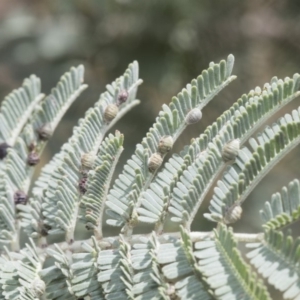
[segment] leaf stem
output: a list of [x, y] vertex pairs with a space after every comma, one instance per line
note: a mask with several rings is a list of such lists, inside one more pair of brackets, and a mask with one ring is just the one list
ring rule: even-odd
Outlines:
[[[47, 246], [43, 248], [37, 248], [39, 254], [44, 254], [50, 249], [56, 249], [56, 244], [63, 251], [78, 252], [85, 251], [83, 245], [84, 243], [93, 246], [93, 241], [91, 237], [90, 239], [78, 241], [74, 241], [74, 243], [70, 244], [67, 242], [63, 242]], [[260, 242], [264, 239], [264, 233], [257, 233], [253, 234], [245, 233], [233, 233], [235, 239], [239, 242], [247, 243]], [[119, 244], [120, 236], [115, 236], [113, 237], [109, 237], [98, 240], [98, 245], [103, 249], [117, 248]], [[215, 236], [213, 231], [206, 232], [190, 232], [189, 234], [193, 243], [204, 240], [212, 240]], [[180, 232], [175, 232], [173, 233], [166, 233], [156, 237], [161, 244], [170, 243], [179, 240], [181, 236]], [[151, 233], [149, 234], [135, 234], [130, 237], [132, 238], [126, 241], [132, 245], [138, 243], [142, 240], [140, 239], [151, 238]]]

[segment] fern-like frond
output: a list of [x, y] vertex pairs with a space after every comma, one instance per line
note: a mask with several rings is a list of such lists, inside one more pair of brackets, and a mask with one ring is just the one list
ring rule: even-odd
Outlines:
[[88, 229], [94, 229], [94, 232], [97, 238], [101, 238], [103, 234], [102, 231], [102, 220], [107, 194], [114, 170], [121, 154], [123, 150], [123, 135], [117, 131], [115, 135], [110, 134], [102, 143], [96, 160], [94, 164], [97, 166], [94, 170], [90, 172], [87, 181], [86, 192], [82, 199], [81, 204], [84, 210], [84, 214], [83, 219]]
[[[15, 147], [21, 157], [27, 162], [29, 161], [29, 156], [33, 153], [38, 157], [40, 156], [46, 144], [46, 141], [50, 138], [63, 116], [70, 106], [87, 87], [87, 85], [83, 83], [84, 67], [81, 65], [76, 68], [72, 67], [70, 71], [65, 73], [60, 79], [56, 87], [52, 89], [51, 94], [44, 99], [39, 107], [36, 108], [32, 117], [28, 123], [21, 132], [18, 144]], [[32, 177], [32, 165], [31, 168], [28, 172], [28, 177]]]
[[39, 78], [32, 74], [29, 78], [25, 79], [21, 88], [15, 90], [5, 97], [1, 105], [0, 112], [0, 122], [1, 126], [0, 135], [0, 143], [6, 143], [12, 147], [23, 128], [30, 118], [33, 112], [36, 108], [38, 104], [44, 96], [41, 92], [41, 83]]
[[237, 248], [237, 245], [231, 229], [227, 229], [224, 225], [221, 225], [218, 230], [215, 230], [215, 236], [214, 240], [206, 240], [194, 243], [195, 250], [194, 255], [200, 260], [198, 261], [200, 271], [207, 277], [206, 280], [210, 286], [214, 291], [215, 296], [219, 299], [241, 299], [258, 300], [271, 299], [267, 290], [260, 280], [256, 277], [255, 273], [251, 272], [250, 268], [243, 260]]
[[218, 181], [218, 185], [214, 190], [214, 194], [209, 207], [211, 214], [204, 214], [205, 217], [212, 221], [222, 221], [226, 223], [231, 223], [231, 216], [236, 206], [240, 206], [259, 182], [286, 154], [297, 146], [300, 142], [300, 109], [293, 111], [292, 115], [287, 114], [271, 127], [267, 126], [262, 134], [259, 134], [256, 141], [253, 137], [249, 142], [255, 152], [252, 152], [246, 147], [240, 150], [236, 162], [237, 167], [233, 166], [224, 175], [223, 180]]
[[[156, 186], [162, 186], [155, 191], [150, 188], [142, 203], [143, 209], [140, 213], [145, 216], [139, 218], [152, 223], [157, 221], [157, 225], [161, 226], [160, 221], [165, 218], [166, 208], [173, 214], [172, 221], [184, 224], [189, 227], [195, 216], [203, 200], [213, 183], [215, 179], [221, 172], [225, 165], [222, 158], [222, 152], [225, 145], [230, 141], [237, 138], [243, 143], [271, 116], [277, 112], [280, 108], [294, 99], [300, 94], [299, 90], [299, 84], [300, 76], [296, 73], [292, 79], [287, 78], [283, 81], [274, 77], [270, 83], [265, 84], [263, 92], [260, 88], [250, 91], [248, 95], [244, 95], [234, 103], [230, 109], [224, 113], [196, 139], [181, 154], [182, 158], [176, 158], [176, 160], [181, 162], [181, 166], [177, 168], [176, 172], [165, 169], [161, 175], [162, 179], [158, 177]], [[149, 195], [153, 195], [153, 191], [157, 195], [149, 202]], [[170, 192], [163, 192], [163, 189], [168, 189]]]
[[[148, 189], [161, 163], [165, 153], [160, 153], [159, 144], [164, 137], [169, 136], [174, 143], [178, 137], [187, 126], [201, 118], [201, 109], [219, 92], [236, 77], [231, 75], [234, 59], [232, 55], [229, 55], [227, 61], [222, 61], [218, 64], [211, 63], [209, 69], [202, 72], [200, 76], [179, 93], [177, 97], [173, 97], [172, 101], [168, 106], [164, 104], [156, 122], [147, 134], [147, 137], [143, 139], [142, 144], [138, 144], [135, 153], [125, 166], [123, 172], [116, 181], [110, 192], [110, 198], [106, 203], [109, 209], [107, 211], [110, 216], [115, 216], [111, 219], [108, 219], [107, 224], [114, 226], [124, 226], [124, 230], [131, 230], [138, 217], [136, 210], [141, 204], [142, 200], [142, 193]], [[149, 219], [149, 214], [147, 214], [141, 220], [145, 221]], [[153, 216], [156, 213], [153, 211], [149, 213]], [[139, 213], [144, 213], [140, 209]]]
[[220, 151], [215, 145], [211, 143], [208, 148], [211, 152], [205, 151], [200, 154], [195, 163], [186, 170], [184, 170], [172, 193], [171, 204], [168, 210], [175, 216], [170, 219], [174, 222], [181, 222], [187, 227], [189, 227], [198, 209], [202, 202], [203, 195], [211, 184], [214, 178], [216, 172], [218, 172], [218, 168], [222, 163], [222, 159]]
[[99, 271], [98, 276], [98, 281], [101, 285], [106, 299], [135, 299], [133, 296], [133, 274], [131, 265], [132, 263], [130, 257], [130, 245], [125, 242], [123, 238], [120, 238], [120, 245], [118, 249], [102, 250], [98, 256], [97, 265]]
[[149, 239], [146, 238], [141, 240], [139, 243], [134, 244], [131, 253], [132, 267], [135, 273], [133, 277], [133, 289], [134, 299], [138, 300], [157, 299], [169, 299], [168, 292], [171, 286], [167, 283], [162, 273], [156, 257], [159, 250], [160, 245], [155, 234], [152, 234]]
[[15, 211], [13, 195], [8, 193], [9, 189], [9, 183], [7, 178], [4, 174], [0, 174], [0, 179], [1, 183], [0, 190], [0, 248], [3, 249], [3, 246], [6, 245], [12, 244], [17, 241], [17, 236], [15, 226]]
[[288, 187], [283, 187], [281, 193], [277, 193], [273, 194], [270, 203], [269, 201], [265, 203], [263, 210], [259, 211], [264, 222], [263, 227], [271, 229], [279, 229], [296, 221], [300, 219], [300, 187], [299, 180], [295, 179], [289, 183]]
[[[11, 103], [4, 101], [4, 115], [0, 109], [6, 139], [0, 134], [0, 250], [0, 300], [68, 299], [115, 300], [225, 299], [270, 300], [267, 287], [257, 276], [258, 272], [272, 285], [281, 291], [285, 299], [300, 299], [300, 240], [278, 231], [298, 220], [300, 213], [300, 182], [295, 180], [272, 197], [261, 212], [266, 232], [257, 234], [235, 233], [226, 225], [236, 221], [242, 214], [241, 206], [249, 194], [273, 166], [300, 143], [300, 107], [263, 130], [255, 139], [250, 137], [280, 109], [299, 95], [300, 75], [279, 80], [275, 77], [261, 89], [257, 88], [239, 99], [197, 138], [163, 165], [164, 159], [179, 136], [187, 126], [201, 119], [202, 109], [219, 92], [236, 77], [231, 75], [234, 59], [231, 54], [227, 60], [217, 64], [213, 63], [176, 96], [169, 105], [164, 105], [155, 122], [124, 167], [113, 187], [109, 189], [116, 164], [123, 149], [123, 137], [120, 133], [105, 135], [124, 114], [140, 102], [136, 98], [137, 88], [143, 82], [139, 78], [137, 62], [130, 64], [124, 75], [106, 87], [106, 91], [78, 123], [68, 141], [43, 170], [32, 191], [29, 191], [33, 171], [46, 144], [64, 113], [75, 99], [86, 87], [83, 83], [83, 67], [73, 68], [61, 78], [60, 82], [47, 98], [40, 99], [39, 80], [33, 77], [20, 89], [11, 94]], [[211, 212], [204, 217], [219, 223], [213, 232], [190, 232], [190, 226], [204, 198], [215, 183], [217, 184], [209, 208]], [[120, 235], [105, 237], [102, 228], [104, 205], [109, 216], [108, 224], [122, 227]], [[87, 230], [92, 229], [95, 235], [84, 241], [74, 241], [78, 220], [83, 221]], [[26, 110], [25, 117], [16, 120], [20, 111], [10, 114], [11, 104], [25, 97], [31, 112]], [[254, 273], [238, 251], [237, 241], [249, 243], [248, 258], [256, 269]], [[153, 234], [132, 234], [139, 222], [156, 224]], [[164, 226], [171, 213], [172, 220], [180, 224], [180, 232], [164, 233]], [[64, 235], [65, 242], [47, 246], [56, 234]], [[21, 250], [23, 231], [28, 234], [30, 243]], [[8, 116], [12, 116], [14, 120], [9, 123]]]
[[[8, 259], [6, 258], [2, 255], [1, 257], [0, 255], [0, 266], [1, 266], [3, 266], [4, 267], [7, 263]], [[5, 300], [5, 296], [3, 294], [3, 290], [4, 292], [2, 284], [0, 284], [0, 298], [1, 300]], [[1, 279], [2, 268], [0, 267], [0, 281]]]
[[250, 260], [250, 262], [264, 278], [266, 278], [270, 284], [283, 293], [283, 299], [299, 299], [300, 295], [300, 273], [299, 264], [300, 242], [299, 237], [294, 241], [291, 235], [284, 236], [283, 233], [270, 229], [265, 232], [265, 237], [263, 243], [256, 243], [248, 244], [247, 247], [254, 249], [248, 253], [247, 256]]
[[264, 85], [264, 89], [261, 91], [260, 95], [249, 99], [248, 100], [244, 105], [240, 105], [239, 109], [235, 113], [236, 117], [234, 122], [237, 123], [233, 126], [235, 138], [239, 138], [242, 144], [248, 140], [258, 128], [283, 107], [292, 101], [300, 95], [299, 86], [300, 88], [300, 76], [297, 72], [292, 78], [287, 77], [283, 80], [279, 79], [276, 77], [272, 78], [271, 82]]
[[20, 251], [20, 253], [9, 253], [7, 250], [7, 258], [5, 258], [5, 262], [0, 266], [0, 285], [2, 285], [3, 292], [2, 292], [6, 299], [13, 300], [34, 300], [39, 299], [44, 292], [46, 287], [44, 281], [40, 278], [39, 272], [42, 268], [42, 263], [39, 258], [37, 252], [36, 247], [31, 239], [30, 245], [27, 244], [25, 248]]
[[174, 188], [176, 179], [174, 176], [178, 171], [184, 163], [183, 158], [177, 154], [174, 154], [165, 164], [163, 168], [156, 176], [154, 180], [150, 185], [149, 189], [142, 194], [142, 203], [141, 207], [137, 209], [139, 216], [139, 221], [147, 223], [157, 223], [156, 231], [160, 232], [162, 228], [160, 224], [162, 224], [164, 220], [166, 208], [168, 204], [169, 197], [170, 191]]
[[46, 285], [45, 293], [49, 299], [54, 300], [73, 300], [78, 299], [71, 290], [71, 284], [70, 282], [72, 277], [72, 273], [70, 269], [71, 259], [58, 247], [60, 246], [55, 245], [55, 249], [47, 249], [48, 255], [54, 259], [54, 265], [43, 269], [39, 273]]
[[[227, 143], [236, 138], [240, 139], [241, 144], [247, 140], [254, 131], [268, 118], [276, 112], [284, 105], [288, 103], [299, 95], [298, 89], [299, 87], [299, 76], [297, 73], [293, 79], [286, 78], [284, 82], [281, 80], [272, 80], [270, 84], [265, 85], [265, 90], [259, 94], [253, 96], [252, 92], [246, 97], [242, 97], [238, 102], [240, 105], [239, 109], [235, 111], [235, 116], [231, 118], [221, 130], [221, 133], [216, 135], [218, 126], [217, 125], [210, 128], [211, 133], [206, 133], [207, 137], [202, 136], [202, 145], [206, 140], [207, 148], [202, 149], [193, 163], [184, 171], [177, 185], [177, 189], [174, 191], [170, 211], [176, 216], [171, 220], [184, 223], [189, 227], [197, 212], [205, 196], [211, 187], [217, 177], [226, 165], [223, 161], [222, 154], [223, 150]], [[215, 136], [211, 143], [209, 141], [209, 136]]]
[[[61, 77], [56, 87], [51, 90], [51, 94], [47, 96], [35, 110], [31, 118], [20, 134], [19, 142], [15, 147], [21, 157], [27, 162], [30, 154], [33, 153], [38, 157], [40, 156], [46, 144], [46, 141], [50, 138], [63, 116], [71, 105], [87, 87], [87, 85], [83, 84], [84, 68], [81, 64], [78, 68], [73, 67]], [[32, 175], [32, 168], [28, 175], [29, 179]]]
[[28, 167], [24, 161], [20, 157], [17, 153], [15, 149], [11, 148], [8, 152], [4, 166], [0, 173], [0, 244], [8, 246], [10, 243], [10, 248], [14, 249], [18, 239], [18, 229], [15, 222], [16, 216], [17, 206], [18, 204], [26, 202], [27, 196], [25, 192], [29, 187], [30, 183], [27, 176], [27, 169]]
[[76, 68], [72, 67], [71, 70], [63, 75], [55, 88], [52, 89], [51, 94], [44, 99], [38, 107], [37, 105], [30, 119], [20, 134], [20, 138], [18, 138], [15, 148], [19, 154], [21, 158], [27, 162], [28, 157], [31, 152], [33, 152], [39, 156], [42, 152], [46, 143], [45, 143], [51, 136], [59, 122], [70, 106], [87, 86], [83, 81], [84, 69], [82, 65], [81, 65]]
[[[87, 87], [87, 85], [83, 84], [84, 68], [81, 64], [77, 68], [73, 67], [61, 77], [56, 87], [52, 89], [51, 94], [44, 99], [41, 105], [37, 108], [30, 121], [21, 133], [21, 138], [15, 148], [23, 159], [27, 160], [29, 152], [33, 151], [39, 155], [41, 155], [43, 148], [44, 150], [45, 143], [53, 133], [59, 122], [70, 106]], [[31, 147], [34, 149], [29, 149]]]
[[82, 64], [77, 67], [72, 67], [69, 72], [65, 73], [60, 79], [56, 87], [51, 90], [51, 94], [43, 101], [41, 107], [37, 111], [33, 117], [32, 125], [35, 131], [39, 130], [43, 125], [48, 124], [50, 128], [54, 131], [57, 126], [59, 122], [70, 106], [77, 98], [87, 87], [87, 85], [83, 84], [84, 76], [84, 68]]
[[48, 234], [55, 234], [66, 233], [68, 237], [68, 241], [73, 241], [73, 233], [77, 219], [78, 205], [78, 191], [80, 163], [80, 151], [74, 147], [70, 147], [64, 151], [66, 155], [64, 162], [59, 166], [56, 180], [52, 180], [45, 192], [45, 198], [42, 205], [44, 220], [43, 222], [45, 227], [52, 228], [48, 230]]
[[202, 273], [197, 265], [197, 261], [193, 253], [193, 245], [187, 232], [182, 228], [181, 235], [181, 241], [175, 241], [171, 243], [161, 244], [157, 256], [157, 260], [160, 265], [162, 265], [162, 272], [170, 285], [174, 284], [174, 292], [173, 296], [177, 295], [182, 299], [212, 299], [212, 297], [205, 281], [203, 280]]
[[[4, 223], [12, 225], [16, 216], [16, 212], [15, 205], [24, 206], [27, 200], [27, 196], [33, 171], [33, 166], [39, 161], [39, 157], [45, 145], [45, 140], [41, 136], [41, 130], [43, 126], [47, 124], [47, 134], [51, 135], [50, 131], [53, 131], [67, 109], [76, 98], [87, 86], [82, 83], [84, 70], [82, 65], [77, 68], [73, 68], [61, 78], [56, 88], [52, 89], [51, 95], [47, 97], [42, 101], [40, 106], [34, 105], [34, 110], [31, 108], [32, 115], [30, 119], [26, 119], [27, 125], [23, 127], [18, 138], [14, 138], [16, 141], [13, 149], [9, 149], [5, 162], [1, 170], [5, 175], [6, 180], [0, 182], [0, 190], [6, 189], [6, 202], [2, 207], [4, 213], [0, 214], [0, 237], [3, 229], [7, 237], [8, 231], [7, 225], [2, 227]], [[31, 85], [27, 82], [24, 88], [31, 97], [39, 98], [40, 83], [39, 79], [33, 76]], [[10, 225], [11, 238], [7, 242], [12, 241], [18, 229], [15, 227], [13, 231]], [[21, 96], [26, 92], [17, 91]], [[15, 104], [16, 109], [23, 106]], [[22, 197], [17, 197], [18, 194], [22, 194]], [[22, 123], [18, 123], [16, 129]], [[29, 222], [33, 223], [31, 217]], [[11, 102], [14, 103], [12, 98]]]
[[78, 298], [83, 297], [88, 295], [92, 298], [89, 299], [110, 299], [104, 297], [104, 293], [102, 288], [100, 284], [97, 279], [97, 275], [98, 271], [97, 264], [98, 256], [99, 258], [100, 249], [97, 245], [95, 238], [92, 238], [93, 244], [91, 246], [84, 243], [83, 248], [87, 253], [77, 253], [72, 256], [73, 261], [71, 266], [72, 276], [71, 282], [72, 286], [72, 291]]
[[[84, 118], [79, 121], [79, 125], [74, 129], [73, 134], [67, 143], [63, 145], [61, 152], [55, 156], [53, 160], [44, 168], [40, 177], [37, 181], [36, 186], [33, 190], [33, 202], [38, 201], [39, 195], [44, 194], [43, 203], [41, 206], [36, 203], [35, 208], [42, 208], [43, 220], [35, 220], [39, 223], [43, 223], [43, 228], [50, 234], [65, 233], [67, 240], [72, 241], [75, 227], [79, 211], [79, 206], [82, 196], [86, 190], [86, 173], [95, 166], [91, 168], [86, 168], [82, 160], [84, 155], [96, 155], [106, 132], [114, 125], [116, 121], [126, 113], [131, 108], [139, 103], [135, 98], [138, 85], [142, 82], [138, 75], [138, 64], [135, 62], [130, 64], [124, 75], [119, 78], [110, 85], [107, 85], [107, 92], [103, 93], [95, 106], [87, 111]], [[118, 108], [118, 112], [113, 120], [106, 120], [107, 108], [112, 105]], [[30, 216], [27, 212], [26, 218], [23, 222], [27, 228], [26, 231], [36, 232], [31, 223]], [[119, 96], [122, 91], [126, 91], [126, 101], [119, 103]], [[40, 216], [41, 212], [34, 209], [32, 212], [32, 217]]]
[[[250, 99], [261, 93], [261, 89], [251, 90], [248, 96], [244, 95], [226, 111], [210, 126], [206, 129], [204, 134], [201, 134], [199, 138], [193, 139], [190, 146], [186, 146], [185, 149], [179, 154], [173, 154], [172, 156], [155, 178], [149, 189], [143, 194], [142, 207], [138, 209], [140, 221], [148, 223], [156, 223], [156, 229], [159, 233], [162, 229], [167, 212], [171, 196], [174, 191], [177, 182], [187, 168], [194, 163], [199, 166], [198, 160], [203, 161], [203, 155], [207, 155], [208, 143], [224, 131], [226, 131], [226, 125], [235, 114], [235, 111], [238, 109], [239, 105], [244, 105]], [[170, 210], [177, 216], [182, 216], [182, 206], [173, 202], [172, 205], [176, 208], [171, 207]], [[177, 217], [173, 217], [172, 220], [179, 223], [182, 219]], [[184, 195], [184, 194], [177, 190], [180, 194], [179, 198]]]
[[9, 179], [10, 182], [11, 192], [14, 192], [18, 190], [23, 191], [27, 191], [29, 188], [30, 181], [28, 177], [27, 176], [27, 171], [29, 168], [25, 161], [20, 157], [15, 149], [10, 149], [9, 148], [5, 167], [3, 170]]

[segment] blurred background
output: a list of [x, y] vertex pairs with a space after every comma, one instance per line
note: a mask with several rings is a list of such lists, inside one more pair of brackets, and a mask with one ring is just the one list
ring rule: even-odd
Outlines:
[[[135, 60], [139, 60], [141, 77], [145, 80], [138, 93], [141, 105], [133, 109], [113, 130], [118, 129], [125, 134], [125, 149], [118, 167], [118, 173], [124, 164], [153, 123], [163, 103], [167, 103], [189, 82], [200, 74], [208, 65], [210, 61], [218, 62], [230, 53], [235, 54], [236, 62], [233, 73], [239, 77], [219, 95], [204, 109], [202, 122], [187, 129], [173, 148], [174, 152], [180, 151], [184, 145], [189, 144], [191, 138], [196, 137], [225, 110], [243, 94], [257, 86], [261, 86], [275, 75], [281, 78], [300, 72], [300, 0], [280, 1], [254, 0], [250, 1], [182, 0], [147, 1], [115, 0], [20, 0], [0, 1], [0, 100], [12, 90], [20, 86], [23, 79], [33, 73], [42, 78], [42, 89], [44, 93], [49, 93], [64, 72], [74, 65], [83, 64], [86, 70], [85, 81], [89, 87], [72, 106], [56, 131], [44, 154], [42, 165], [46, 163], [72, 133], [72, 128], [88, 108], [99, 98], [99, 94], [105, 90], [105, 85], [121, 75], [129, 63]], [[247, 232], [257, 232], [262, 230], [259, 212], [265, 201], [270, 199], [272, 193], [276, 192], [294, 178], [299, 178], [300, 152], [299, 146], [275, 168], [259, 185], [245, 204], [243, 219], [234, 225], [236, 231]], [[204, 220], [202, 213], [208, 209], [204, 204], [193, 225], [193, 230], [209, 230], [215, 225]], [[300, 103], [298, 98], [292, 104], [285, 108], [283, 112], [289, 112]]]

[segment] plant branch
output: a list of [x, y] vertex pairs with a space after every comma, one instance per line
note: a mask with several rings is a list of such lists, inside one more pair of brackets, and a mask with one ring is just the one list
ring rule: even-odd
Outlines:
[[263, 169], [254, 179], [246, 190], [239, 198], [236, 202], [239, 204], [242, 204], [254, 189], [269, 172], [273, 167], [277, 164], [291, 151], [300, 143], [300, 136], [299, 136], [293, 140], [289, 145], [286, 145], [284, 149], [271, 161], [267, 167], [263, 168]]
[[[83, 244], [93, 245], [93, 241], [91, 238], [86, 240], [76, 241], [72, 243], [63, 242], [43, 247], [44, 248], [38, 248], [38, 254], [44, 254], [49, 249], [55, 249], [55, 245], [59, 246], [61, 250], [66, 251], [75, 252], [79, 252], [84, 251]], [[264, 233], [249, 234], [247, 233], [234, 233], [234, 238], [239, 242], [247, 243], [260, 242], [264, 239]], [[106, 237], [98, 241], [98, 245], [103, 249], [117, 248], [119, 244], [120, 236], [116, 236], [112, 237]], [[189, 234], [193, 243], [204, 240], [212, 240], [215, 236], [213, 230], [208, 232], [190, 232]], [[178, 240], [181, 238], [180, 232], [176, 232], [172, 233], [165, 233], [157, 237], [158, 241], [162, 244], [169, 243], [173, 241]], [[140, 243], [141, 239], [149, 238], [151, 237], [151, 233], [149, 234], [136, 234], [132, 235], [130, 240], [126, 241], [132, 245], [138, 243]]]

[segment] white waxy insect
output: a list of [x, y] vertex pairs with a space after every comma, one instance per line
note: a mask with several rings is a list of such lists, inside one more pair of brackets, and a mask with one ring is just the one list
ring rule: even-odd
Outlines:
[[84, 153], [81, 157], [81, 165], [86, 168], [91, 169], [93, 168], [96, 158], [96, 156], [94, 152], [87, 152], [89, 153]]
[[237, 221], [241, 218], [242, 214], [243, 211], [241, 206], [239, 205], [237, 205], [229, 209], [224, 218], [224, 223], [227, 224], [235, 223]]
[[160, 139], [158, 147], [158, 152], [162, 153], [160, 154], [165, 154], [171, 150], [173, 146], [173, 140], [172, 136], [168, 135], [169, 136], [164, 136]]
[[237, 139], [233, 139], [224, 145], [222, 152], [222, 158], [224, 162], [233, 163], [235, 160], [238, 154], [240, 147], [240, 141]]
[[35, 278], [31, 284], [31, 289], [35, 296], [39, 298], [44, 294], [46, 289], [46, 285], [44, 281], [38, 278]]
[[200, 109], [199, 108], [195, 108], [191, 110], [187, 115], [185, 119], [185, 123], [189, 125], [192, 124], [196, 123], [200, 121], [202, 117], [202, 113]]

